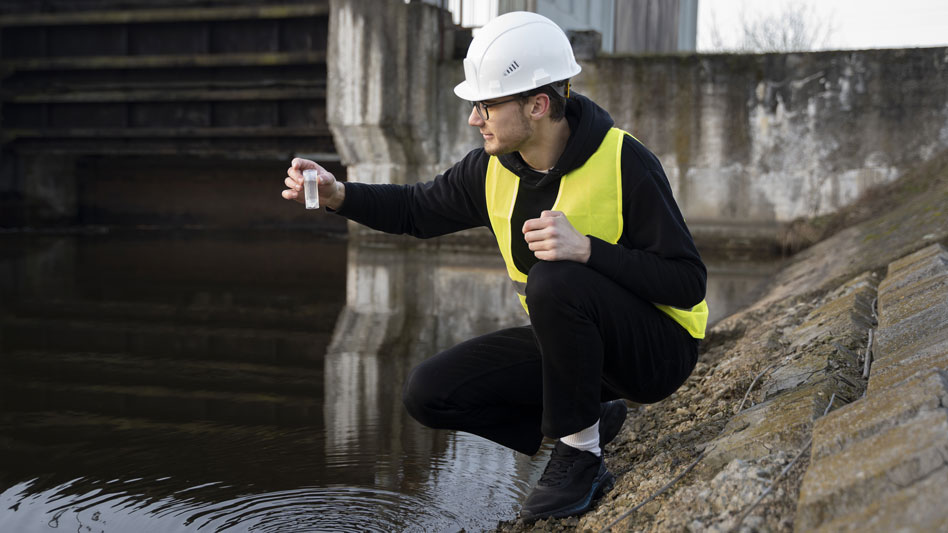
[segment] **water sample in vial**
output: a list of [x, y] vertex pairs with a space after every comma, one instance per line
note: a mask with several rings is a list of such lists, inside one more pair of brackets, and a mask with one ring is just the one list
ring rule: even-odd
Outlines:
[[316, 170], [309, 169], [303, 171], [304, 183], [305, 205], [306, 209], [319, 209], [318, 182], [318, 174]]

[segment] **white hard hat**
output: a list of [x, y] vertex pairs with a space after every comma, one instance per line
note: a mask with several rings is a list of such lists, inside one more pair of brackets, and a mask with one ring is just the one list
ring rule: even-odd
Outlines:
[[466, 80], [454, 87], [455, 94], [464, 100], [479, 101], [524, 92], [553, 82], [571, 78], [580, 72], [581, 68], [575, 60], [569, 40], [560, 27], [547, 18], [533, 12], [511, 12], [495, 18], [482, 28], [473, 39], [463, 62]]

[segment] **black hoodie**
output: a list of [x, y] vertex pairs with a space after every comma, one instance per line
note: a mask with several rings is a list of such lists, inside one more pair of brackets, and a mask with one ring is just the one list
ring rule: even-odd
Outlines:
[[[685, 308], [695, 306], [705, 297], [706, 271], [672, 193], [669, 183], [656, 156], [635, 139], [625, 136], [622, 149], [623, 232], [616, 246], [591, 236], [591, 254], [587, 265], [651, 302]], [[346, 183], [346, 198], [337, 213], [379, 231], [429, 238], [479, 226], [490, 228], [485, 192], [486, 170], [490, 156], [480, 147], [430, 182], [406, 185]], [[570, 129], [567, 145], [555, 166], [546, 174], [530, 168], [516, 152], [498, 157], [503, 166], [521, 178], [511, 222], [512, 254], [516, 267], [526, 273], [537, 260], [523, 239], [516, 238], [526, 220], [540, 216], [540, 212], [553, 206], [562, 175], [581, 166], [598, 148], [613, 122], [607, 112], [587, 98], [573, 92], [567, 101], [566, 116]]]

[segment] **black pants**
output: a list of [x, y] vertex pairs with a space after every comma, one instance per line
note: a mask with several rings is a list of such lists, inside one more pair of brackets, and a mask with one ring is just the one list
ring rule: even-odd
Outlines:
[[593, 425], [599, 417], [600, 401], [623, 398], [640, 403], [654, 403], [669, 396], [686, 380], [696, 364], [698, 343], [676, 322], [647, 302], [585, 265], [567, 261], [552, 262], [540, 261], [531, 269], [526, 290], [531, 326], [506, 329], [471, 339], [427, 359], [412, 370], [404, 386], [403, 400], [409, 413], [425, 426], [473, 433], [531, 456], [538, 450], [544, 435], [556, 439]]

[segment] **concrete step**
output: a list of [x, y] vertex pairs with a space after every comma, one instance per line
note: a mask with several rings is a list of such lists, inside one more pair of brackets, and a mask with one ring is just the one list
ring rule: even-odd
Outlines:
[[846, 449], [854, 443], [912, 420], [921, 413], [941, 409], [948, 404], [948, 375], [933, 368], [923, 373], [895, 388], [881, 391], [833, 411], [815, 423], [813, 433], [813, 445], [811, 461], [817, 461]]
[[132, 9], [69, 10], [62, 12], [35, 12], [6, 14], [0, 17], [0, 26], [68, 26], [146, 24], [175, 22], [179, 23], [236, 20], [282, 19], [302, 17], [327, 16], [329, 12], [328, 2], [324, 0], [313, 0], [303, 5], [253, 6], [201, 7], [188, 7]]
[[937, 274], [945, 272], [948, 261], [948, 251], [940, 244], [936, 243], [890, 263], [885, 278], [880, 284], [879, 288], [880, 294], [880, 305], [887, 303], [889, 294], [894, 294], [904, 287], [932, 277]]
[[929, 533], [939, 531], [948, 531], [948, 508], [945, 504], [945, 496], [948, 492], [948, 468], [944, 468], [914, 485], [894, 493], [882, 500], [869, 501], [864, 509], [838, 518], [816, 529], [815, 533], [845, 532], [874, 533]]
[[814, 383], [822, 379], [830, 378], [848, 386], [833, 392], [843, 393], [846, 388], [851, 392], [845, 395], [849, 399], [859, 380], [855, 371], [857, 355], [863, 351], [868, 339], [868, 331], [873, 325], [871, 301], [876, 297], [877, 276], [870, 271], [856, 277], [825, 296], [821, 304], [808, 314], [804, 322], [790, 334], [793, 355], [772, 371], [762, 387], [768, 399], [807, 383]]
[[120, 320], [92, 320], [49, 318], [23, 318], [9, 317], [0, 322], [0, 346], [4, 351], [33, 350], [56, 352], [95, 352], [191, 359], [252, 362], [268, 364], [278, 360], [281, 364], [304, 363], [321, 360], [331, 337], [331, 332], [323, 331], [311, 333], [273, 329], [228, 328], [156, 322]]
[[948, 257], [942, 246], [935, 244], [890, 263], [887, 275], [879, 285], [878, 307], [879, 327], [873, 347], [874, 356], [866, 396], [824, 417], [814, 425], [811, 462], [801, 485], [795, 527], [798, 531], [939, 531], [948, 521], [948, 514], [942, 500], [948, 485], [948, 378]]
[[880, 311], [880, 328], [891, 327], [920, 313], [931, 307], [940, 303], [948, 302], [948, 265], [939, 272], [931, 272], [931, 276], [920, 279], [913, 283], [902, 286], [897, 290], [880, 291], [879, 305]]
[[879, 286], [879, 336], [877, 343], [880, 359], [904, 345], [923, 337], [926, 329], [933, 332], [948, 328], [948, 253], [939, 243], [928, 247], [892, 263], [889, 268], [889, 273]]
[[154, 358], [114, 353], [15, 351], [5, 353], [0, 360], [0, 371], [7, 377], [25, 382], [36, 379], [64, 384], [146, 386], [155, 386], [187, 390], [251, 393], [293, 394], [306, 396], [323, 388], [323, 365], [321, 361], [307, 366], [279, 366], [238, 362]]
[[874, 324], [872, 313], [872, 301], [876, 298], [879, 281], [873, 272], [864, 272], [823, 297], [821, 305], [812, 311], [801, 325], [793, 332], [791, 348], [797, 351], [810, 347], [819, 342], [836, 342], [843, 345], [864, 346], [868, 331]]
[[863, 511], [868, 504], [886, 500], [902, 490], [931, 476], [943, 476], [948, 466], [945, 459], [948, 455], [948, 410], [939, 409], [921, 413], [910, 421], [853, 443], [842, 451], [819, 459], [811, 463], [804, 477], [799, 496], [795, 527], [798, 531], [808, 531], [838, 518]]
[[878, 279], [874, 273], [865, 271], [824, 296], [821, 302], [789, 336], [792, 341], [788, 347], [793, 353], [777, 364], [776, 368], [765, 377], [761, 387], [764, 393], [764, 401], [735, 415], [728, 423], [721, 436], [713, 441], [701, 468], [710, 471], [717, 471], [733, 459], [754, 460], [780, 451], [794, 453], [804, 446], [815, 420], [821, 417], [834, 394], [836, 398], [834, 405], [840, 405], [856, 396], [860, 388], [854, 371], [855, 359], [854, 353], [865, 346], [872, 323], [871, 301], [875, 298]]
[[767, 456], [779, 451], [795, 452], [804, 446], [814, 420], [821, 416], [834, 392], [838, 391], [840, 384], [831, 379], [824, 379], [815, 383], [802, 385], [737, 414], [728, 422], [721, 435], [709, 444], [710, 448], [698, 469], [715, 473], [734, 459], [751, 460]]
[[867, 391], [869, 395], [874, 395], [886, 389], [897, 385], [911, 378], [919, 373], [924, 373], [933, 369], [948, 371], [948, 329], [943, 329], [915, 342], [899, 348], [893, 353], [880, 360], [873, 363]]
[[892, 263], [889, 268], [889, 273], [880, 285], [879, 298], [880, 325], [873, 351], [874, 359], [871, 370], [868, 390], [871, 394], [910, 378], [913, 374], [933, 368], [948, 369], [948, 253], [939, 243], [918, 251]]

